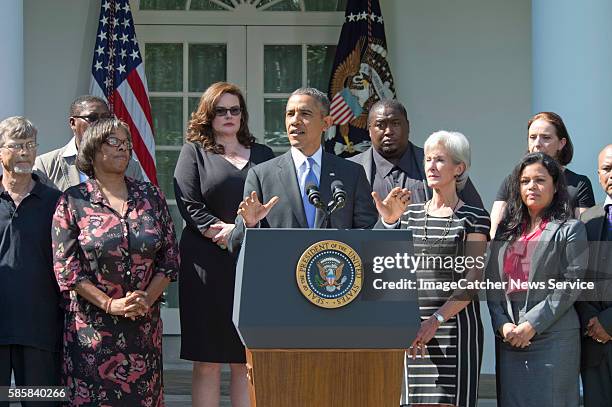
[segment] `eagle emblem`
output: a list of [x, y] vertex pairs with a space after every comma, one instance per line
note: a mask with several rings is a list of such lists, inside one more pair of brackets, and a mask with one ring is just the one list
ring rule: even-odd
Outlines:
[[316, 280], [319, 286], [329, 292], [340, 290], [347, 279], [346, 276], [342, 276], [344, 266], [346, 265], [342, 262], [335, 258], [328, 258], [317, 262], [316, 265], [319, 271], [319, 278]]

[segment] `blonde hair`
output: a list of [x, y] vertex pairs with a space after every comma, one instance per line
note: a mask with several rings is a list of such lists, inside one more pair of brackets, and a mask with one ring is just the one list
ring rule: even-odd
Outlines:
[[469, 141], [462, 133], [442, 130], [442, 131], [435, 132], [429, 136], [425, 142], [424, 147], [425, 152], [438, 145], [440, 145], [444, 147], [455, 165], [458, 165], [462, 163], [465, 165], [465, 170], [456, 178], [456, 187], [457, 191], [461, 191], [464, 188], [468, 178], [468, 172], [471, 165], [471, 153]]

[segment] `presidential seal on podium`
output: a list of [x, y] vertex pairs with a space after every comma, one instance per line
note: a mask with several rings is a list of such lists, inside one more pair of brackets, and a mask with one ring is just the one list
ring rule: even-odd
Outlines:
[[296, 278], [299, 290], [312, 303], [323, 308], [338, 308], [346, 305], [355, 299], [361, 290], [363, 277], [361, 258], [353, 248], [339, 241], [331, 240], [325, 240], [313, 244], [303, 253], [298, 262], [296, 270]]

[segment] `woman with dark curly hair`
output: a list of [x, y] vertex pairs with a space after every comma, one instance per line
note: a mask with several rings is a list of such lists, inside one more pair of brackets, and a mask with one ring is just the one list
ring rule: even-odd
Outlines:
[[233, 295], [235, 276], [235, 260], [227, 251], [227, 240], [233, 228], [238, 206], [241, 201], [247, 172], [253, 166], [274, 157], [271, 148], [256, 143], [248, 128], [248, 115], [244, 99], [238, 87], [230, 83], [220, 82], [212, 85], [205, 91], [188, 125], [187, 140], [181, 151], [174, 174], [174, 181], [177, 205], [186, 223], [180, 242], [180, 249], [183, 259], [180, 271], [179, 290], [181, 333], [181, 358], [193, 361], [192, 401], [194, 406], [218, 406], [220, 397], [220, 369], [222, 363], [229, 363], [231, 368], [231, 381], [230, 394], [233, 406], [249, 406], [244, 348], [232, 322]]
[[580, 322], [573, 305], [580, 293], [577, 283], [585, 274], [588, 257], [585, 225], [571, 218], [570, 204], [562, 168], [556, 160], [541, 152], [526, 155], [513, 171], [509, 180], [508, 210], [501, 222], [491, 249], [486, 275], [489, 281], [505, 285], [504, 289], [488, 290], [487, 297], [494, 333], [500, 340], [497, 363], [499, 376], [498, 402], [501, 407], [541, 406], [574, 407], [579, 405]]

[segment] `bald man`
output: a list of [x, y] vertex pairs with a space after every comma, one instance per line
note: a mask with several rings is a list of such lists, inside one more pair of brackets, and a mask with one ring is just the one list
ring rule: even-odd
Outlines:
[[610, 406], [612, 402], [612, 143], [601, 151], [598, 157], [598, 172], [599, 182], [606, 195], [605, 201], [583, 212], [579, 219], [585, 223], [590, 244], [588, 275], [589, 279], [595, 281], [596, 287], [594, 295], [585, 296], [584, 300], [575, 303], [580, 316], [582, 328], [584, 334], [582, 342], [582, 363], [581, 370], [584, 394], [584, 407], [599, 407]]

